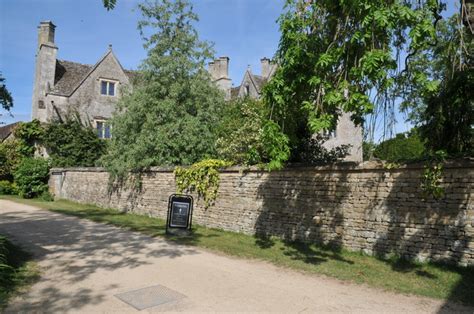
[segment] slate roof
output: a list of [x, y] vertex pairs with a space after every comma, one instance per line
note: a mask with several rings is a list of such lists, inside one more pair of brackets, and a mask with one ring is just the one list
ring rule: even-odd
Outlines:
[[0, 127], [0, 142], [3, 142], [13, 131], [14, 127], [18, 125], [21, 122], [17, 122], [3, 126]]
[[[52, 91], [53, 93], [64, 96], [69, 96], [83, 79], [87, 76], [94, 67], [93, 65], [84, 64], [63, 60], [56, 60], [55, 82]], [[139, 72], [130, 70], [124, 70], [125, 73], [131, 81], [135, 76]]]
[[72, 92], [88, 73], [89, 73], [93, 66], [62, 60], [57, 60], [56, 64], [55, 79], [55, 83], [52, 92], [60, 95], [69, 96]]
[[237, 86], [239, 87], [235, 87], [231, 88], [231, 99], [233, 99], [237, 98], [239, 93], [240, 89], [241, 86]]
[[259, 93], [260, 93], [266, 81], [262, 76], [258, 75], [253, 75], [252, 73], [251, 77], [253, 80]]

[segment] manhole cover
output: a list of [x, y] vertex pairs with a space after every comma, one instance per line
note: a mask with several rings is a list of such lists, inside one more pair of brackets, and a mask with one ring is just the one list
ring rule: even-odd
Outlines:
[[115, 295], [119, 299], [128, 304], [139, 310], [141, 310], [184, 298], [185, 296], [175, 291], [161, 285], [158, 285], [131, 291]]

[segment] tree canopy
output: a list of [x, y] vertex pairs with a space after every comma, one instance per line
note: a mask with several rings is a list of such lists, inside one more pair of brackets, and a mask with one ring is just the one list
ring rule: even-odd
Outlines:
[[[410, 57], [425, 49], [436, 40], [436, 22], [441, 18], [440, 13], [444, 6], [435, 0], [415, 1], [355, 0], [347, 1], [317, 0], [319, 1], [287, 0], [284, 13], [279, 19], [281, 36], [276, 58], [279, 67], [274, 77], [264, 90], [264, 100], [269, 108], [270, 119], [265, 130], [270, 133], [267, 137], [277, 139], [275, 143], [274, 166], [280, 166], [291, 155], [287, 153], [296, 149], [314, 133], [334, 129], [341, 112], [349, 112], [355, 124], [362, 124], [365, 115], [374, 111], [377, 106], [392, 106], [397, 96], [397, 83], [402, 73], [420, 71], [415, 67], [410, 67]], [[401, 59], [402, 50], [408, 55], [407, 61]], [[431, 88], [430, 82], [426, 80], [424, 88]]]
[[125, 93], [118, 105], [117, 110], [112, 120], [112, 138], [109, 152], [103, 160], [108, 169], [115, 175], [124, 175], [129, 171], [141, 170], [151, 166], [164, 165], [191, 164], [215, 153], [216, 128], [224, 101], [224, 96], [213, 83], [205, 67], [206, 61], [213, 56], [210, 43], [200, 40], [193, 25], [198, 19], [188, 0], [161, 0], [138, 5], [143, 17], [137, 26], [144, 40], [144, 46], [147, 51], [147, 57], [140, 66], [140, 73], [131, 91]]
[[1, 71], [0, 73], [0, 107], [7, 111], [10, 111], [13, 106], [13, 99], [5, 84], [5, 78], [3, 77]]

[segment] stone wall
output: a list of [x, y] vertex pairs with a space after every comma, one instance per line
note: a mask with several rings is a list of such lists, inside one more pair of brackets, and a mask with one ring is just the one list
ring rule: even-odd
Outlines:
[[[473, 203], [474, 163], [471, 159], [446, 164], [443, 179], [446, 195], [442, 200], [422, 199], [420, 180], [423, 170], [422, 166], [413, 165], [389, 170], [378, 164], [362, 164], [358, 166], [344, 164], [328, 167], [295, 167], [273, 172], [264, 172], [253, 169], [242, 172], [242, 169], [232, 168], [221, 172], [221, 180], [218, 198], [214, 205], [205, 210], [202, 200], [196, 200], [193, 218], [194, 222], [205, 226], [263, 236], [277, 236], [287, 239], [314, 242], [363, 251], [370, 254], [384, 254], [392, 252], [411, 258], [450, 261], [465, 265], [474, 265], [474, 207]], [[75, 168], [71, 169], [53, 169], [50, 181], [50, 187], [55, 197], [162, 217], [166, 216], [168, 196], [176, 191], [172, 169], [155, 168], [143, 175], [143, 184], [140, 192], [117, 186], [108, 187], [108, 173], [99, 168]]]

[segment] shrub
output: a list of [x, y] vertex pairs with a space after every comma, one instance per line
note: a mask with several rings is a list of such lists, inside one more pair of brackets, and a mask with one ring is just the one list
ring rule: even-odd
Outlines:
[[233, 101], [228, 103], [224, 110], [219, 129], [219, 137], [216, 143], [216, 149], [219, 156], [226, 160], [230, 160], [237, 164], [253, 165], [264, 162], [265, 156], [262, 137], [263, 124], [264, 120], [263, 105], [260, 101], [246, 98]]
[[48, 160], [40, 158], [25, 158], [19, 165], [14, 174], [15, 182], [17, 184], [20, 196], [24, 198], [31, 198], [39, 196], [48, 191], [48, 183], [49, 171], [50, 165]]
[[6, 180], [13, 181], [13, 174], [18, 165], [23, 157], [20, 151], [19, 146], [19, 142], [16, 140], [8, 140], [0, 144], [0, 180]]
[[36, 119], [30, 122], [22, 122], [17, 126], [16, 126], [14, 131], [14, 135], [18, 142], [18, 150], [21, 155], [25, 157], [33, 157], [36, 149], [36, 143], [41, 142], [44, 134], [44, 129], [39, 121]]
[[97, 161], [106, 151], [106, 141], [98, 138], [92, 128], [84, 126], [78, 118], [74, 119], [70, 118], [64, 122], [54, 121], [46, 127], [46, 131], [43, 137], [43, 143], [47, 149], [52, 162], [53, 167], [95, 166]]
[[1, 182], [0, 180], [0, 195], [13, 195], [18, 194], [18, 189], [16, 185], [16, 184], [6, 180], [2, 180]]
[[393, 162], [400, 162], [413, 161], [420, 160], [425, 154], [425, 148], [424, 144], [422, 140], [419, 136], [417, 130], [413, 130], [408, 133], [400, 133], [396, 135], [396, 137], [382, 142], [376, 147], [373, 153], [375, 157], [388, 161]]

